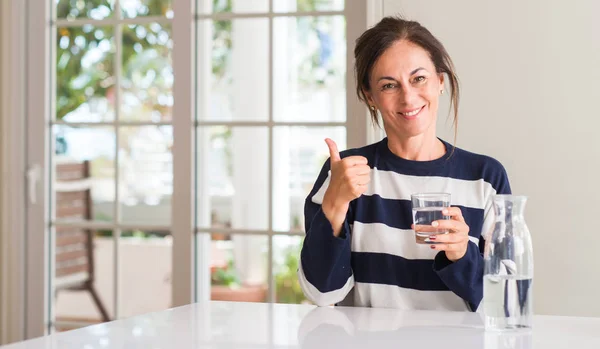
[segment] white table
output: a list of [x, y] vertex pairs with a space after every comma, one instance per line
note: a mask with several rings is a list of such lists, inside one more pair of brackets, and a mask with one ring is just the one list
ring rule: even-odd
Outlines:
[[3, 347], [0, 349], [49, 349], [136, 348], [153, 349], [176, 348], [305, 348], [342, 349], [385, 348], [458, 348], [462, 349], [533, 348], [565, 348], [580, 349], [589, 348], [600, 349], [600, 318], [584, 318], [539, 316], [535, 317], [533, 330], [525, 333], [492, 333], [484, 331], [482, 319], [479, 314], [470, 313], [419, 311], [402, 311], [387, 309], [329, 307], [317, 308], [313, 306], [222, 302], [196, 304], [57, 334]]

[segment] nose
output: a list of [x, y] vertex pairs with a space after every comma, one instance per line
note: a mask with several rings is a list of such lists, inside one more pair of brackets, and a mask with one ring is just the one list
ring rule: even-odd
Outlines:
[[409, 84], [408, 86], [401, 89], [401, 92], [399, 97], [401, 102], [405, 105], [413, 105], [416, 100], [418, 97], [417, 90], [411, 86]]

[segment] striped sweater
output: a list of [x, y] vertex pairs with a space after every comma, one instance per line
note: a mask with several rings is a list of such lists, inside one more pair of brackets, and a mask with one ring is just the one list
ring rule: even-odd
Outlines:
[[[334, 237], [332, 227], [321, 209], [322, 200], [329, 183], [330, 169], [329, 159], [324, 165], [305, 203], [306, 236], [303, 244], [298, 272], [299, 282], [307, 298], [319, 306], [331, 304], [409, 309], [476, 311], [483, 296], [483, 237], [495, 220], [490, 198], [495, 194], [511, 194], [505, 168], [493, 158], [464, 151], [443, 141], [447, 152], [443, 157], [430, 161], [410, 161], [394, 155], [387, 147], [387, 138], [375, 144], [342, 152], [341, 157], [357, 155], [366, 157], [371, 168], [371, 181], [365, 193], [351, 202], [340, 236]], [[412, 219], [410, 195], [419, 192], [451, 192], [451, 205], [459, 207], [470, 229], [466, 256], [453, 263], [446, 258], [445, 253], [432, 250], [426, 245], [416, 245], [414, 233], [411, 229]]]

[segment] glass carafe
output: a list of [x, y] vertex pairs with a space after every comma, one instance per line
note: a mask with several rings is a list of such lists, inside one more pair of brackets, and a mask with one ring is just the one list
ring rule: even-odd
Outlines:
[[492, 200], [495, 217], [495, 222], [485, 237], [484, 268], [484, 291], [483, 302], [485, 317], [485, 325], [487, 330], [506, 330], [531, 328], [532, 324], [533, 308], [532, 296], [533, 292], [533, 251], [530, 233], [524, 218], [524, 210], [527, 198], [523, 196], [503, 195], [495, 195]]

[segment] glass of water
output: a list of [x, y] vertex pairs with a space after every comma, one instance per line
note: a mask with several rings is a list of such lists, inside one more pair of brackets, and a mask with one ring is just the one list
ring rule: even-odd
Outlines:
[[450, 206], [451, 195], [448, 193], [419, 193], [411, 195], [413, 220], [416, 242], [419, 244], [431, 244], [436, 242], [429, 239], [430, 236], [449, 233], [447, 229], [441, 229], [431, 226], [431, 222], [438, 220], [447, 219], [451, 217], [442, 215], [442, 211]]

